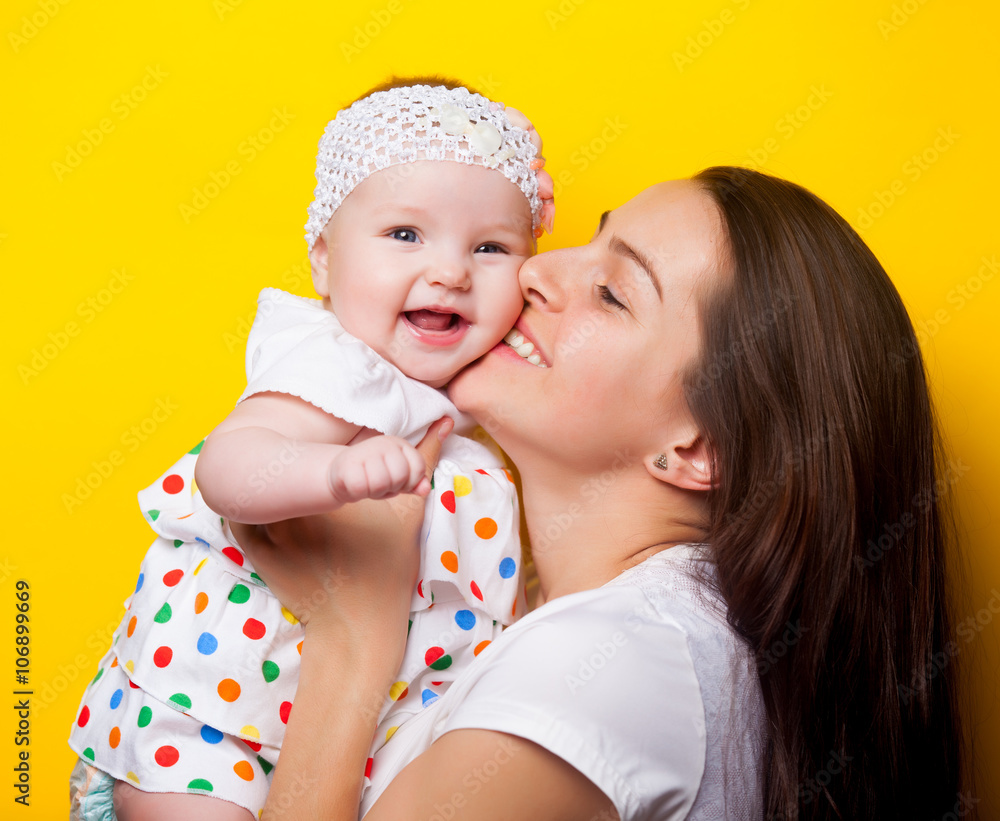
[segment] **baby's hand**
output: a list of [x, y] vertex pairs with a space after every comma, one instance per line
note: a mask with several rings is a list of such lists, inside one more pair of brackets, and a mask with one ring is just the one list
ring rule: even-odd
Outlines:
[[379, 435], [348, 446], [331, 462], [328, 477], [330, 489], [337, 504], [341, 505], [367, 499], [375, 500], [392, 497], [402, 493], [413, 493], [424, 497], [430, 492], [430, 484], [425, 475], [426, 469], [425, 460], [415, 448], [402, 438], [391, 436]]

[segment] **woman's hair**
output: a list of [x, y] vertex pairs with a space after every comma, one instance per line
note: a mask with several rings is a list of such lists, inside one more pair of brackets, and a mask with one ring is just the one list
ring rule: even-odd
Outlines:
[[709, 495], [710, 539], [716, 555], [718, 584], [728, 604], [730, 622], [750, 643], [756, 654], [769, 734], [764, 771], [767, 817], [820, 819], [939, 818], [958, 803], [961, 775], [954, 636], [949, 618], [946, 572], [953, 532], [944, 499], [958, 475], [942, 463], [919, 345], [901, 299], [878, 261], [851, 227], [824, 202], [798, 185], [746, 169], [715, 166], [693, 178], [717, 203], [729, 237], [719, 284], [702, 297], [702, 354], [685, 381], [689, 405], [714, 451], [717, 486]]

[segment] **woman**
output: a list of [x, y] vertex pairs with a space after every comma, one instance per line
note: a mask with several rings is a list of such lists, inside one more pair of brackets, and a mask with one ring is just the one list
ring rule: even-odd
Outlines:
[[[950, 637], [944, 571], [948, 539], [932, 416], [919, 348], [899, 297], [871, 252], [831, 208], [794, 184], [742, 169], [714, 167], [687, 181], [656, 185], [605, 216], [589, 245], [539, 255], [522, 266], [521, 279], [526, 305], [517, 327], [549, 366], [540, 369], [502, 345], [452, 381], [451, 398], [487, 428], [519, 467], [542, 607], [503, 634], [439, 702], [404, 727], [383, 749], [365, 805], [370, 819], [463, 818], [934, 818], [954, 808], [961, 780], [954, 664], [936, 664]], [[264, 817], [291, 805], [301, 817], [352, 818], [354, 793], [328, 773], [360, 766], [374, 722], [370, 712], [343, 709], [391, 683], [393, 650], [377, 661], [361, 647], [366, 627], [391, 618], [363, 588], [378, 573], [391, 573], [402, 602], [412, 578], [398, 530], [415, 535], [419, 513], [398, 499], [332, 517], [256, 529], [253, 561], [282, 599], [308, 619], [307, 648], [286, 749]], [[344, 662], [358, 664], [357, 690], [336, 697], [323, 692], [324, 670]], [[347, 573], [351, 602], [326, 595], [322, 580]], [[361, 602], [369, 604], [346, 639], [340, 626]], [[433, 465], [433, 435], [423, 447]]]

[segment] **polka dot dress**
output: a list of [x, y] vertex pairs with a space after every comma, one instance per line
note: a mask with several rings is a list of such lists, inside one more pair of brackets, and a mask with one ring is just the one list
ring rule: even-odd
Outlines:
[[[294, 701], [304, 630], [268, 589], [236, 542], [227, 523], [205, 506], [193, 480], [200, 444], [138, 496], [145, 517], [158, 537], [145, 556], [122, 622], [83, 697], [69, 742], [84, 761], [142, 789], [209, 795], [236, 803], [257, 814], [261, 811]], [[419, 579], [412, 597], [408, 639], [398, 678], [385, 695], [370, 756], [378, 750], [402, 723], [434, 702], [457, 676], [510, 622], [524, 613], [517, 500], [510, 475], [491, 451], [472, 440], [454, 436], [448, 438], [426, 504]], [[323, 355], [301, 340], [270, 327], [260, 334], [261, 312], [249, 340], [255, 352], [263, 347], [266, 361], [282, 360], [273, 350], [275, 338], [283, 344], [292, 374], [305, 358], [309, 384], [280, 385], [283, 391], [312, 400], [316, 385], [331, 384], [315, 367]], [[393, 370], [410, 390], [432, 391], [434, 399], [422, 414], [403, 408], [413, 430], [403, 425], [384, 432], [416, 438], [440, 414], [438, 392]], [[338, 407], [331, 409], [326, 395], [314, 403], [349, 420], [371, 399], [337, 395]], [[272, 309], [264, 319], [297, 327], [302, 320]], [[353, 364], [371, 372], [371, 361]], [[255, 367], [247, 367], [252, 390]], [[248, 352], [248, 365], [262, 361]], [[333, 315], [317, 307], [323, 321]], [[392, 368], [378, 358], [382, 371]], [[362, 393], [365, 382], [354, 379]], [[402, 400], [400, 390], [388, 394]]]

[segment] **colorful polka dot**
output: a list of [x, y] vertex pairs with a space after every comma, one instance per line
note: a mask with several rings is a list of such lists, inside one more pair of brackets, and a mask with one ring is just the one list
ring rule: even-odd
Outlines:
[[195, 779], [189, 782], [186, 790], [198, 792], [206, 792], [210, 793], [213, 792], [213, 785], [208, 780], [199, 778], [200, 779]]
[[233, 603], [240, 604], [247, 602], [250, 597], [250, 592], [249, 588], [242, 584], [237, 583], [232, 589], [229, 595], [228, 600]]
[[[260, 732], [258, 728], [252, 725], [246, 725], [240, 729], [240, 735], [259, 740], [260, 738]], [[260, 743], [255, 746], [245, 739], [243, 740], [257, 752], [260, 748]]]
[[202, 613], [208, 605], [209, 599], [208, 595], [203, 592], [199, 592], [196, 597], [194, 606], [194, 610], [196, 614]]
[[140, 573], [138, 578], [136, 587], [134, 592], [139, 592], [143, 585], [144, 581], [144, 574]]
[[481, 601], [483, 601], [483, 596], [479, 587], [475, 581], [470, 583], [470, 589], [472, 593], [475, 597]]
[[474, 526], [474, 530], [477, 536], [485, 540], [493, 538], [496, 534], [498, 529], [496, 522], [491, 518], [485, 517], [478, 520]]
[[437, 700], [439, 696], [430, 689], [424, 689], [421, 694], [422, 699], [422, 703], [425, 707]]
[[140, 781], [137, 775], [134, 772], [130, 771], [126, 775], [126, 779], [135, 785], [139, 785]]
[[515, 560], [509, 557], [505, 557], [499, 564], [499, 573], [502, 578], [507, 579], [511, 578], [516, 573], [516, 565]]
[[479, 643], [474, 649], [474, 655], [477, 656], [492, 642], [489, 640], [484, 640]]
[[304, 640], [299, 642], [296, 646], [299, 656], [300, 654], [301, 657]]
[[163, 745], [157, 749], [154, 755], [154, 759], [159, 766], [166, 767], [170, 767], [176, 764], [179, 759], [179, 752], [175, 747], [168, 745]]
[[454, 477], [453, 483], [455, 496], [460, 497], [470, 494], [472, 489], [472, 481], [467, 477], [459, 475]]
[[226, 678], [218, 684], [217, 691], [220, 697], [225, 701], [229, 703], [235, 702], [239, 697], [241, 693], [241, 689], [239, 684], [235, 680]]
[[154, 621], [157, 623], [166, 623], [172, 618], [172, 610], [169, 603], [164, 603], [154, 617]]
[[205, 742], [213, 745], [221, 742], [224, 736], [222, 732], [208, 725], [203, 725], [200, 731], [200, 736]]
[[127, 629], [127, 636], [130, 637], [133, 635], [137, 622], [137, 617], [132, 616], [129, 622]]
[[183, 693], [176, 693], [169, 698], [168, 702], [178, 706], [183, 709], [190, 709], [192, 705], [192, 702], [189, 696]]
[[458, 611], [455, 615], [456, 624], [463, 630], [470, 630], [476, 624], [476, 617], [472, 611], [466, 609]]
[[292, 702], [285, 701], [280, 705], [279, 712], [279, 717], [283, 724], [287, 724], [292, 707]]
[[247, 747], [255, 752], [259, 752], [263, 746], [261, 744], [245, 739], [241, 739], [242, 741]]
[[266, 630], [265, 625], [259, 620], [252, 618], [248, 618], [244, 624], [242, 631], [244, 635], [253, 640], [258, 640], [264, 637]]
[[258, 763], [261, 767], [265, 775], [269, 774], [272, 769], [274, 765], [270, 762], [258, 755], [257, 758]]
[[241, 567], [244, 563], [244, 555], [236, 548], [231, 546], [227, 546], [220, 551], [228, 558]]
[[134, 684], [130, 679], [129, 681], [129, 685], [131, 689], [139, 689], [138, 685]]
[[164, 668], [169, 665], [172, 659], [173, 653], [171, 648], [167, 646], [161, 646], [154, 652], [153, 659], [154, 664], [159, 668]]
[[453, 573], [457, 572], [458, 568], [458, 556], [452, 551], [446, 551], [440, 556], [442, 565], [449, 571]]
[[155, 510], [150, 510], [146, 511], [146, 515], [150, 518], [151, 521], [156, 521], [159, 517], [161, 511], [153, 509]]
[[172, 474], [164, 478], [162, 485], [162, 489], [169, 494], [178, 494], [184, 487], [184, 480], [180, 475]]
[[372, 770], [373, 764], [373, 758], [369, 757], [366, 762], [365, 773], [365, 778], [370, 778]]
[[299, 623], [299, 619], [294, 616], [291, 612], [284, 607], [282, 607], [281, 610], [282, 615], [290, 624], [295, 625]]
[[152, 717], [152, 709], [148, 706], [143, 706], [140, 711], [137, 721], [137, 727], [143, 728], [149, 725]]
[[504, 468], [503, 471], [505, 475], [509, 482], [514, 483], [514, 479], [512, 474], [510, 470]]
[[385, 740], [388, 741], [394, 735], [398, 728], [398, 726], [393, 726], [388, 729], [385, 736]]
[[91, 681], [88, 686], [92, 686], [98, 682], [102, 676], [104, 671], [104, 668], [99, 668], [98, 672]]
[[254, 773], [252, 765], [246, 759], [238, 762], [234, 765], [233, 769], [237, 776], [243, 780], [249, 782], [253, 781], [254, 777]]
[[183, 540], [179, 539], [174, 539], [173, 544], [174, 548], [178, 548], [184, 543]]
[[93, 762], [95, 756], [94, 750], [90, 747], [86, 747], [82, 754], [83, 756]]
[[454, 492], [450, 490], [442, 493], [440, 500], [442, 504], [450, 513], [454, 513], [456, 509], [456, 501]]
[[277, 679], [280, 673], [280, 668], [273, 660], [265, 660], [262, 665], [262, 672], [265, 682], [270, 683]]
[[425, 653], [425, 663], [434, 670], [441, 670], [446, 669], [452, 665], [452, 658], [444, 652], [443, 648], [436, 646], [428, 649]]
[[176, 586], [180, 581], [184, 575], [184, 571], [180, 569], [174, 569], [163, 575], [163, 582], [166, 586], [171, 587]]
[[89, 722], [90, 716], [90, 712], [89, 707], [85, 705], [82, 709], [77, 720], [77, 724], [81, 729]]
[[119, 726], [114, 726], [109, 734], [109, 744], [112, 749], [116, 749], [119, 745], [121, 738], [121, 732]]
[[111, 709], [117, 709], [121, 702], [123, 697], [123, 692], [121, 689], [117, 689], [112, 695], [109, 703]]
[[197, 576], [207, 561], [208, 558], [204, 559], [198, 564], [193, 572], [193, 576]]
[[408, 686], [407, 682], [397, 681], [390, 688], [389, 695], [392, 701], [397, 701], [405, 697], [408, 693]]
[[189, 454], [195, 455], [199, 454], [204, 444], [205, 440], [200, 441], [194, 448], [189, 451]]
[[134, 674], [134, 660], [128, 660], [123, 667], [127, 670], [129, 674]]
[[204, 632], [200, 634], [197, 643], [197, 651], [203, 655], [212, 655], [218, 649], [218, 640], [212, 633]]

